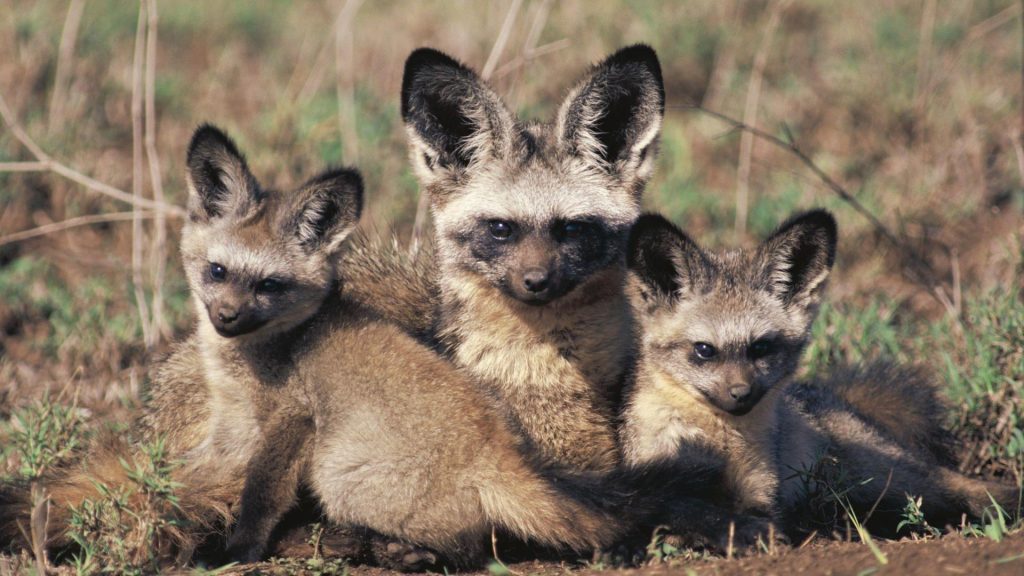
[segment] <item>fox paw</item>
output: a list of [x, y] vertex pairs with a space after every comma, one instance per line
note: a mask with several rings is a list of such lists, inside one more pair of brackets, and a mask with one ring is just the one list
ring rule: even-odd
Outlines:
[[422, 572], [437, 564], [438, 558], [436, 554], [428, 549], [402, 542], [388, 542], [384, 548], [383, 553], [378, 555], [381, 566], [404, 572]]

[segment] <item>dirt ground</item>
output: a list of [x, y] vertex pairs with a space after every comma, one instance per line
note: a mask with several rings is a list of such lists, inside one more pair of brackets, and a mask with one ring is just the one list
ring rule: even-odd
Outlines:
[[[1024, 532], [1017, 532], [998, 542], [984, 538], [967, 538], [951, 535], [938, 539], [890, 541], [879, 542], [879, 548], [888, 561], [882, 565], [865, 544], [853, 542], [815, 541], [798, 548], [779, 548], [773, 555], [761, 554], [731, 559], [719, 557], [689, 560], [676, 560], [640, 568], [628, 569], [605, 569], [565, 562], [535, 561], [508, 564], [510, 576], [602, 575], [639, 576], [670, 574], [695, 574], [700, 576], [801, 574], [842, 575], [913, 575], [954, 574], [1024, 576]], [[226, 575], [291, 574], [313, 574], [324, 573], [294, 564], [288, 565], [263, 563], [235, 567], [220, 573]], [[394, 576], [402, 573], [374, 567], [350, 566], [346, 571], [352, 576]], [[466, 573], [471, 576], [492, 576], [504, 571], [481, 570]]]

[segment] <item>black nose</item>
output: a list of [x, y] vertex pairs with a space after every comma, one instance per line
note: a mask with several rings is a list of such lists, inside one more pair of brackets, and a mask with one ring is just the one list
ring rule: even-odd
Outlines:
[[730, 395], [735, 401], [741, 402], [745, 400], [750, 396], [751, 390], [750, 386], [746, 384], [734, 384], [728, 388]]
[[217, 311], [217, 316], [221, 323], [225, 324], [229, 324], [236, 320], [239, 316], [239, 312], [234, 309], [223, 309], [223, 308]]
[[542, 292], [549, 286], [549, 276], [546, 270], [539, 268], [530, 268], [523, 275], [523, 281], [525, 286], [528, 291], [536, 293]]

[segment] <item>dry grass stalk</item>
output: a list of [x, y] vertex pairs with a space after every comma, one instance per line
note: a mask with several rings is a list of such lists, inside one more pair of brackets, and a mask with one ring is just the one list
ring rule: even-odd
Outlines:
[[339, 133], [343, 159], [348, 164], [359, 163], [359, 151], [357, 125], [357, 116], [354, 91], [354, 33], [353, 24], [355, 15], [364, 0], [346, 0], [335, 23], [335, 54], [336, 90], [338, 106]]
[[71, 0], [68, 9], [62, 31], [58, 52], [54, 81], [54, 86], [51, 96], [49, 108], [48, 125], [49, 132], [53, 133], [62, 127], [65, 119], [65, 110], [70, 74], [76, 41], [85, 5], [85, 0]]
[[[132, 130], [132, 195], [137, 200], [142, 199], [144, 182], [143, 157], [143, 76], [145, 37], [147, 17], [147, 6], [145, 0], [140, 0], [132, 72], [132, 87], [131, 108]], [[134, 293], [145, 344], [148, 349], [153, 344], [152, 322], [146, 297], [143, 273], [143, 226], [137, 202], [133, 205], [131, 275]]]
[[[159, 157], [156, 145], [155, 87], [158, 16], [156, 0], [146, 0], [147, 13], [145, 65], [144, 142], [150, 173], [153, 200], [161, 203], [165, 202]], [[170, 336], [170, 327], [164, 318], [164, 299], [163, 286], [165, 282], [167, 255], [167, 227], [166, 216], [161, 212], [156, 212], [154, 219], [154, 230], [150, 252], [152, 275], [152, 313], [153, 345], [158, 344], [161, 336]]]
[[33, 506], [30, 515], [30, 528], [32, 552], [36, 563], [36, 570], [38, 575], [42, 576], [48, 573], [48, 562], [46, 554], [47, 530], [50, 502], [41, 483], [33, 482], [31, 486], [31, 495]]
[[0, 115], [8, 129], [30, 152], [37, 160], [36, 166], [24, 162], [10, 163], [14, 165], [14, 171], [28, 171], [53, 172], [77, 183], [93, 191], [140, 208], [162, 211], [169, 216], [180, 218], [186, 214], [183, 208], [173, 204], [159, 203], [143, 198], [136, 198], [131, 194], [110, 185], [94, 179], [72, 168], [53, 159], [40, 148], [28, 135], [17, 121], [13, 112], [7, 104], [5, 99], [0, 94]]
[[500, 59], [508, 40], [524, 0], [513, 0], [506, 15], [501, 28], [486, 62], [481, 73], [481, 77], [485, 80], [490, 78], [494, 72]]
[[915, 101], [919, 109], [927, 99], [926, 87], [929, 82], [929, 74], [933, 49], [932, 39], [936, 18], [936, 0], [925, 0], [920, 27], [915, 96]]
[[[764, 72], [773, 40], [783, 11], [789, 3], [789, 0], [777, 0], [771, 4], [762, 39], [755, 57], [748, 87], [743, 119], [744, 124], [757, 128], [757, 114]], [[749, 210], [749, 181], [754, 142], [754, 134], [745, 131], [741, 134], [740, 149], [737, 173], [736, 208], [734, 231], [740, 241], [745, 237]]]
[[0, 246], [83, 226], [105, 223], [125, 221], [129, 221], [136, 217], [149, 218], [154, 218], [161, 212], [155, 211], [136, 212], [132, 211], [86, 215], [67, 219], [59, 222], [54, 222], [29, 229], [6, 235], [0, 236]]

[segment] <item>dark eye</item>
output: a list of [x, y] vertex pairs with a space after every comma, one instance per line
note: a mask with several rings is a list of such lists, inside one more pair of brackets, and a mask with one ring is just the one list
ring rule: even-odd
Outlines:
[[694, 343], [694, 351], [698, 358], [705, 360], [711, 359], [717, 355], [717, 350], [713, 345], [703, 342]]
[[256, 286], [257, 292], [264, 293], [275, 293], [280, 292], [285, 288], [285, 284], [282, 281], [271, 278], [267, 278], [260, 281]]
[[748, 347], [748, 353], [749, 357], [756, 360], [757, 359], [763, 358], [773, 353], [775, 348], [774, 343], [769, 340], [763, 339], [761, 340], [757, 340]]
[[222, 265], [218, 263], [210, 263], [209, 272], [211, 278], [216, 281], [221, 281], [225, 279], [227, 274], [226, 268]]
[[587, 223], [580, 221], [568, 221], [563, 224], [562, 231], [565, 238], [570, 239], [578, 238], [586, 231]]
[[488, 227], [490, 233], [492, 237], [498, 240], [506, 240], [512, 235], [512, 226], [509, 222], [498, 220], [493, 220], [489, 222]]

